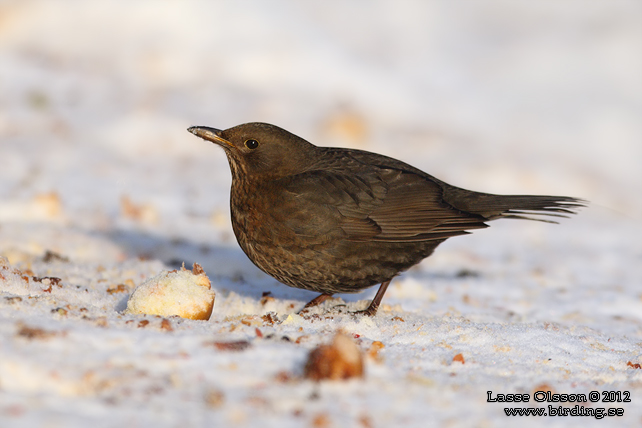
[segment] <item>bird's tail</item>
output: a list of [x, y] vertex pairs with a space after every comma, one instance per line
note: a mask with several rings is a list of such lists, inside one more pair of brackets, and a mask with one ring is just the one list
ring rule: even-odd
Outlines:
[[498, 195], [468, 191], [454, 187], [444, 188], [444, 199], [457, 209], [479, 215], [488, 220], [493, 220], [502, 218], [523, 219], [541, 221], [551, 223], [557, 223], [556, 221], [538, 216], [557, 217], [567, 217], [586, 205], [587, 201], [578, 198], [559, 196], [513, 195]]

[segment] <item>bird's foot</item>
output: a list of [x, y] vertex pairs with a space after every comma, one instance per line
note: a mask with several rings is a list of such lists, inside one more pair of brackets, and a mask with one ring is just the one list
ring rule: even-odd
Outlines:
[[356, 316], [373, 316], [377, 313], [378, 305], [372, 303], [364, 310], [353, 311], [347, 309], [347, 304], [343, 302], [343, 300], [339, 298], [332, 298], [338, 302], [326, 308], [313, 309], [315, 307], [304, 307], [298, 314], [306, 318], [332, 318], [336, 315], [342, 315], [344, 314]]
[[370, 316], [372, 317], [376, 315], [379, 305], [372, 301], [368, 307], [366, 309], [357, 311], [349, 312], [353, 315], [362, 316]]
[[367, 308], [364, 310], [353, 312], [354, 315], [371, 316], [375, 316], [380, 305], [382, 299], [391, 281], [391, 279], [382, 283], [375, 296]]
[[318, 296], [307, 303], [298, 313], [298, 315], [304, 315], [308, 313], [309, 313], [310, 309], [318, 306], [325, 302], [327, 300], [332, 298], [332, 294], [323, 293]]

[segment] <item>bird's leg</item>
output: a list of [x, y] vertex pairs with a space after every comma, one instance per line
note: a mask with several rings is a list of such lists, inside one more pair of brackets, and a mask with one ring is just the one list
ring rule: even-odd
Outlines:
[[387, 281], [382, 283], [379, 289], [367, 309], [360, 311], [355, 312], [355, 314], [360, 314], [368, 316], [374, 316], [378, 309], [382, 299], [391, 281], [392, 280]]
[[332, 294], [323, 293], [318, 296], [307, 303], [299, 313], [305, 311], [310, 308], [320, 305], [328, 299], [332, 297]]
[[[357, 311], [353, 313], [357, 314], [369, 316], [373, 316], [376, 314], [385, 293], [391, 281], [392, 280], [387, 281], [382, 283], [373, 299], [367, 309], [361, 311]], [[317, 306], [321, 304], [327, 300], [332, 297], [332, 294], [323, 293], [318, 296], [307, 303], [301, 311], [299, 311], [299, 314], [307, 312], [307, 309]]]

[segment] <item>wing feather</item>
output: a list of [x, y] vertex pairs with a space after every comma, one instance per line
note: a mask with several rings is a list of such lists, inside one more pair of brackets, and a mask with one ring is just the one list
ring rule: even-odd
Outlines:
[[[313, 215], [315, 209], [327, 215], [330, 210], [334, 215], [328, 216], [328, 227], [340, 229], [347, 240], [360, 241], [366, 240], [398, 242], [405, 242], [439, 240], [468, 233], [467, 230], [487, 227], [483, 217], [458, 210], [444, 202], [441, 186], [425, 177], [411, 172], [388, 168], [370, 168], [358, 172], [352, 171], [350, 175], [336, 171], [321, 170], [310, 171], [291, 178], [286, 188], [289, 194], [296, 199], [305, 199], [301, 206], [316, 207], [309, 215]], [[301, 216], [298, 216], [297, 224], [291, 226], [307, 236], [311, 234], [312, 221], [309, 227], [301, 223]], [[328, 233], [327, 228], [321, 227], [318, 233]]]

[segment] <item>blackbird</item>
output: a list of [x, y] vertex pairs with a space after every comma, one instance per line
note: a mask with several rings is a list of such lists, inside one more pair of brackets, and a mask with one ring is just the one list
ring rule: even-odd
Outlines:
[[362, 150], [318, 147], [279, 127], [263, 123], [247, 123], [224, 130], [201, 126], [190, 127], [188, 131], [223, 148], [228, 159], [232, 175], [230, 207], [233, 230], [240, 246], [253, 263], [265, 272], [286, 285], [322, 293], [304, 307], [317, 305], [336, 293], [355, 293], [377, 284], [381, 286], [364, 314], [374, 316], [392, 278], [431, 255], [436, 247], [450, 237], [467, 234], [469, 230], [485, 228], [487, 221], [506, 218], [549, 221], [532, 215], [564, 217], [585, 204], [578, 198], [554, 196], [499, 195], [470, 191], [450, 185], [399, 160]]

